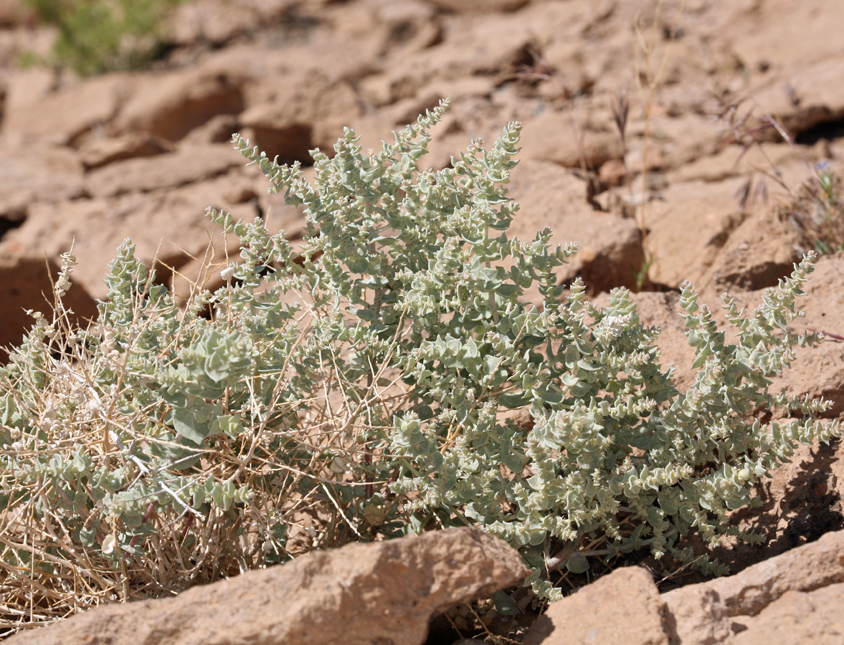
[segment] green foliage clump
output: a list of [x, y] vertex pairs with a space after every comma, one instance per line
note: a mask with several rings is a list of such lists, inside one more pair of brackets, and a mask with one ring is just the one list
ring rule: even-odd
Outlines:
[[815, 167], [815, 181], [805, 183], [791, 207], [794, 217], [804, 230], [813, 239], [816, 252], [823, 254], [829, 254], [844, 249], [844, 202], [841, 197], [842, 179], [831, 170], [829, 163], [825, 161]]
[[[583, 572], [592, 558], [648, 547], [657, 556], [691, 557], [676, 544], [694, 529], [712, 544], [729, 532], [728, 513], [751, 502], [750, 487], [792, 454], [794, 444], [841, 434], [840, 423], [815, 420], [829, 404], [769, 393], [770, 378], [790, 366], [795, 345], [811, 345], [818, 337], [796, 335], [787, 327], [813, 260], [810, 255], [747, 317], [725, 296], [723, 305], [739, 339], [731, 346], [688, 284], [681, 297], [689, 344], [696, 349], [696, 381], [686, 392], [678, 392], [654, 345], [659, 330], [642, 326], [628, 290], [615, 289], [603, 310], [588, 302], [579, 280], [566, 296], [555, 272], [575, 251], [574, 245], [551, 248], [549, 228], [525, 243], [506, 235], [518, 207], [506, 194], [521, 127], [511, 123], [489, 151], [476, 141], [443, 171], [419, 170], [433, 127], [446, 109], [445, 103], [372, 155], [364, 154], [352, 130], [338, 142], [334, 158], [314, 150], [315, 185], [305, 182], [299, 165], [279, 166], [235, 135], [236, 147], [270, 179], [272, 191], [305, 208], [308, 231], [299, 249], [265, 227], [210, 210], [212, 221], [241, 239], [240, 260], [227, 263], [216, 291], [199, 289], [183, 309], [123, 243], [108, 278], [109, 293], [94, 324], [84, 331], [67, 326], [61, 299], [73, 264], [68, 255], [57, 285], [56, 317], [39, 321], [0, 374], [0, 534], [6, 588], [19, 588], [24, 606], [33, 588], [66, 599], [86, 588], [88, 603], [157, 594], [288, 559], [316, 547], [394, 537], [433, 528], [479, 524], [520, 550], [533, 572], [526, 583], [544, 597], [559, 597], [548, 576], [557, 566]], [[527, 304], [525, 293], [537, 287], [542, 306]]]
[[34, 9], [41, 23], [55, 26], [59, 30], [54, 46], [55, 64], [69, 68], [84, 76], [112, 71], [144, 68], [161, 55], [165, 48], [161, 23], [161, 18], [166, 10], [182, 2], [182, 0], [24, 0]]

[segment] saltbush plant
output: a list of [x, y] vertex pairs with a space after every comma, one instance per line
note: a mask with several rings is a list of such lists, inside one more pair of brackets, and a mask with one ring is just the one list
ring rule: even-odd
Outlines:
[[[445, 103], [399, 134], [377, 154], [364, 154], [351, 130], [336, 144], [334, 157], [313, 150], [315, 183], [307, 183], [298, 164], [280, 166], [235, 134], [234, 144], [307, 219], [307, 234], [298, 249], [258, 219], [249, 224], [212, 209], [210, 219], [241, 242], [240, 256], [222, 266], [222, 286], [212, 291], [199, 288], [183, 307], [136, 257], [129, 241], [118, 248], [97, 320], [85, 329], [70, 326], [62, 301], [74, 261], [68, 254], [56, 283], [55, 316], [40, 319], [0, 373], [0, 541], [5, 624], [50, 619], [95, 603], [173, 593], [193, 584], [284, 561], [314, 548], [476, 523], [518, 548], [533, 571], [526, 582], [543, 597], [560, 597], [549, 576], [558, 567], [584, 572], [591, 559], [647, 547], [656, 555], [693, 556], [678, 548], [678, 539], [696, 530], [710, 544], [731, 533], [728, 513], [751, 502], [751, 487], [790, 455], [795, 444], [840, 435], [840, 424], [815, 420], [828, 403], [770, 393], [770, 378], [790, 365], [797, 345], [812, 344], [818, 337], [796, 335], [787, 327], [813, 260], [810, 255], [747, 317], [725, 296], [723, 306], [739, 337], [731, 346], [688, 284], [680, 295], [689, 343], [696, 351], [694, 384], [679, 393], [654, 344], [659, 330], [642, 326], [628, 291], [616, 288], [603, 309], [589, 303], [579, 280], [565, 293], [555, 271], [576, 251], [573, 245], [551, 248], [548, 228], [526, 243], [506, 235], [518, 207], [506, 194], [521, 127], [511, 123], [489, 151], [476, 141], [444, 170], [419, 170], [432, 128], [447, 107]], [[527, 303], [526, 290], [539, 289], [540, 306]]]

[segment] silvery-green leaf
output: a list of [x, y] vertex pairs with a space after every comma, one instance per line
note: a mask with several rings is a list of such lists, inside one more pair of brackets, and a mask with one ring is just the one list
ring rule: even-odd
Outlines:
[[590, 565], [588, 558], [574, 554], [566, 562], [566, 568], [571, 572], [577, 574], [584, 573], [590, 569]]
[[528, 403], [528, 395], [524, 392], [520, 392], [518, 393], [505, 393], [499, 396], [499, 403], [505, 407], [511, 409], [522, 407]]
[[174, 430], [181, 436], [194, 444], [199, 445], [203, 443], [209, 432], [208, 427], [208, 423], [198, 422], [194, 416], [194, 409], [176, 408], [173, 411], [172, 421]]
[[501, 589], [493, 594], [492, 598], [497, 612], [503, 616], [512, 616], [517, 615], [522, 612], [510, 596]]

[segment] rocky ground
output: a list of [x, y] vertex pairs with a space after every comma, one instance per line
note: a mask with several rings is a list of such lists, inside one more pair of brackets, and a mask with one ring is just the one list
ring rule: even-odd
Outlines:
[[[1, 0], [0, 11], [0, 345], [15, 345], [30, 322], [25, 309], [49, 310], [45, 297], [62, 253], [73, 247], [79, 263], [67, 302], [82, 319], [94, 315], [96, 300], [107, 294], [103, 278], [119, 242], [131, 236], [142, 260], [158, 263], [158, 278], [184, 294], [197, 279], [212, 287], [218, 278], [202, 264], [212, 244], [219, 259], [225, 245], [203, 214], [208, 205], [244, 217], [262, 216], [295, 240], [302, 235], [302, 214], [266, 193], [266, 181], [227, 143], [235, 130], [281, 161], [308, 161], [309, 148], [329, 150], [345, 124], [354, 128], [368, 149], [446, 96], [452, 108], [436, 132], [426, 164], [440, 168], [473, 138], [492, 140], [509, 120], [523, 122], [521, 163], [513, 173], [511, 195], [522, 205], [513, 232], [524, 240], [550, 225], [558, 243], [577, 241], [580, 251], [561, 277], [566, 282], [581, 275], [598, 301], [613, 286], [634, 288], [643, 321], [662, 326], [663, 362], [676, 364], [680, 383], [688, 383], [691, 356], [677, 312], [679, 285], [690, 279], [714, 307], [725, 289], [750, 308], [811, 248], [834, 251], [841, 243], [842, 185], [833, 179], [832, 201], [823, 194], [820, 178], [844, 176], [844, 5], [838, 0], [347, 0], [201, 0], [180, 6], [170, 19], [174, 47], [166, 59], [147, 72], [109, 74], [85, 79], [52, 69], [21, 69], [15, 64], [22, 51], [48, 52], [54, 33], [37, 25], [18, 1]], [[736, 513], [736, 522], [768, 535], [765, 548], [725, 546], [721, 555], [737, 571], [843, 528], [844, 450], [839, 441], [829, 446], [805, 446], [759, 492], [763, 508]], [[807, 288], [805, 328], [827, 332], [827, 340], [817, 348], [800, 352], [796, 368], [777, 385], [791, 392], [831, 398], [831, 418], [844, 413], [844, 254], [824, 253]], [[659, 592], [700, 580], [684, 572], [665, 581], [655, 562], [645, 562], [660, 580]]]

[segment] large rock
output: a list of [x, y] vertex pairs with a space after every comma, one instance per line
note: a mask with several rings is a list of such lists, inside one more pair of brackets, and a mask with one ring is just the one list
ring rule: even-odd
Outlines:
[[[754, 97], [760, 106], [757, 116], [773, 115], [792, 136], [796, 136], [820, 124], [838, 121], [844, 118], [844, 60], [836, 57], [812, 64], [795, 71], [794, 77], [790, 79], [783, 78], [780, 82], [772, 84], [756, 93]], [[770, 136], [780, 138], [772, 130]]]
[[[771, 72], [788, 72], [794, 79], [808, 80], [802, 68], [815, 62], [832, 60], [841, 55], [838, 26], [844, 21], [844, 6], [836, 0], [813, 0], [809, 2], [797, 0], [775, 0], [763, 8], [759, 4], [748, 2], [735, 2], [723, 7], [728, 10], [715, 12], [713, 17], [720, 23], [720, 35], [731, 43], [731, 54], [738, 58], [744, 67], [745, 72], [765, 69]], [[838, 92], [838, 87], [829, 89]]]
[[0, 0], [0, 27], [6, 28], [17, 26], [34, 19], [33, 9], [21, 0]]
[[[708, 645], [716, 643], [744, 644], [770, 642], [762, 640], [762, 635], [770, 631], [770, 619], [775, 617], [783, 628], [777, 637], [777, 643], [814, 644], [813, 633], [821, 625], [837, 626], [837, 634], [826, 633], [839, 639], [824, 642], [840, 642], [844, 635], [839, 604], [830, 603], [830, 598], [841, 597], [841, 584], [844, 580], [844, 531], [826, 534], [819, 540], [753, 566], [739, 574], [677, 589], [662, 596], [666, 606], [666, 625], [672, 633], [672, 643], [679, 645]], [[788, 615], [812, 602], [814, 616], [805, 616], [807, 623], [815, 623], [814, 629], [789, 619]], [[825, 589], [822, 593], [817, 595], [817, 590]], [[741, 632], [734, 637], [734, 630]]]
[[38, 144], [28, 145], [8, 145], [0, 147], [0, 221], [20, 222], [25, 219], [30, 208], [35, 202], [54, 202], [78, 198], [84, 194], [84, 182], [83, 169], [76, 155], [71, 151], [57, 146]]
[[414, 55], [420, 51], [439, 42], [443, 35], [441, 22], [437, 16], [435, 8], [423, 0], [377, 0], [377, 17], [382, 29], [380, 56], [403, 57]]
[[292, 0], [201, 0], [178, 6], [168, 22], [172, 25], [172, 38], [175, 43], [182, 46], [209, 43], [215, 46], [221, 46], [238, 36], [256, 32], [265, 24], [283, 20], [286, 13], [293, 13], [296, 9]]
[[474, 14], [481, 13], [506, 12], [513, 11], [522, 7], [528, 4], [530, 0], [426, 0], [438, 8], [457, 13], [467, 13]]
[[769, 645], [773, 643], [804, 643], [808, 645], [839, 645], [844, 637], [844, 621], [841, 615], [841, 609], [844, 605], [844, 584], [835, 584], [808, 593], [789, 591], [758, 614], [735, 624], [746, 629], [735, 635], [730, 645]]
[[704, 275], [700, 289], [709, 289], [717, 293], [728, 291], [751, 291], [776, 286], [779, 280], [792, 272], [794, 263], [800, 261], [805, 242], [804, 236], [791, 221], [787, 209], [767, 209], [754, 214], [733, 231]]
[[92, 645], [133, 645], [137, 643], [228, 645], [259, 642], [263, 645], [311, 645], [343, 643], [349, 645], [421, 645], [425, 640], [431, 614], [453, 605], [484, 597], [521, 581], [528, 573], [519, 554], [505, 543], [476, 528], [435, 532], [379, 543], [349, 545], [336, 550], [309, 553], [285, 565], [259, 571], [251, 571], [225, 581], [191, 589], [174, 598], [102, 606], [47, 628], [21, 633], [7, 640], [8, 645], [35, 645], [85, 643]]
[[627, 567], [616, 570], [561, 601], [551, 604], [546, 613], [537, 620], [524, 640], [524, 645], [579, 645], [589, 643], [601, 644], [648, 645], [669, 645], [669, 639], [662, 625], [663, 602], [650, 574], [644, 568]]
[[[650, 121], [651, 137], [660, 142], [660, 151], [662, 162], [662, 168], [666, 170], [676, 168], [705, 156], [712, 155], [721, 149], [724, 137], [723, 129], [713, 122], [713, 118], [694, 113], [685, 113], [677, 115], [655, 115]], [[632, 134], [642, 132], [644, 123], [640, 121], [631, 126]]]
[[[19, 227], [6, 234], [0, 244], [0, 251], [16, 255], [47, 256], [58, 262], [59, 255], [69, 249], [72, 244], [79, 263], [72, 277], [94, 297], [103, 298], [108, 293], [104, 281], [118, 245], [128, 237], [136, 244], [136, 256], [149, 265], [158, 260], [158, 279], [169, 285], [167, 275], [173, 268], [184, 275], [183, 267], [202, 261], [209, 249], [214, 248], [213, 260], [219, 262], [225, 246], [220, 232], [205, 215], [205, 209], [210, 206], [230, 212], [236, 217], [251, 221], [256, 214], [253, 184], [237, 170], [227, 177], [147, 194], [135, 192], [115, 197], [105, 197], [52, 204], [36, 204], [30, 207], [28, 219]], [[237, 255], [237, 240], [227, 241], [230, 255]], [[198, 267], [186, 273], [188, 278], [198, 277], [201, 271]], [[131, 162], [109, 166], [106, 170]]]
[[207, 144], [205, 145], [184, 146], [172, 153], [159, 155], [154, 158], [134, 158], [114, 163], [89, 173], [87, 185], [89, 193], [94, 197], [111, 197], [132, 192], [148, 192], [171, 189], [209, 179], [225, 174], [229, 169], [244, 166], [246, 160], [229, 144]]
[[740, 180], [732, 180], [715, 184], [699, 182], [686, 182], [674, 184], [659, 192], [661, 199], [648, 202], [646, 213], [649, 231], [648, 240], [648, 249], [652, 263], [649, 269], [649, 277], [652, 282], [676, 290], [685, 281], [690, 281], [698, 288], [704, 288], [707, 272], [716, 260], [732, 234], [750, 215], [749, 211], [741, 208], [734, 196]]
[[525, 645], [560, 645], [594, 643], [637, 645], [765, 645], [773, 643], [805, 645], [842, 643], [844, 625], [840, 611], [844, 588], [844, 531], [826, 534], [817, 541], [753, 566], [736, 575], [680, 588], [660, 596], [651, 576], [643, 569], [629, 568], [617, 570], [549, 607], [547, 613], [535, 623], [524, 640]]
[[[355, 40], [354, 55], [361, 56], [364, 66], [358, 74], [349, 75], [340, 67], [333, 65], [316, 64], [312, 56], [306, 63], [308, 67], [316, 67], [348, 79], [368, 76], [382, 68], [394, 67], [397, 60], [413, 56], [426, 48], [437, 44], [442, 40], [443, 30], [442, 21], [436, 8], [424, 0], [358, 0], [353, 3], [332, 3], [319, 14], [321, 19], [332, 23], [334, 38]], [[343, 53], [352, 55], [351, 50]]]
[[87, 141], [81, 151], [81, 161], [87, 170], [94, 169], [120, 161], [130, 159], [154, 156], [174, 151], [174, 147], [169, 142], [154, 136], [138, 132], [134, 132], [129, 134], [113, 138], [93, 138]]
[[249, 75], [236, 69], [226, 69], [210, 64], [197, 68], [139, 77], [136, 90], [109, 127], [114, 133], [122, 133], [138, 130], [175, 142], [186, 136], [189, 132], [221, 114], [238, 114], [244, 109], [243, 86]]
[[597, 169], [607, 161], [624, 158], [625, 154], [618, 132], [608, 129], [597, 131], [578, 121], [568, 112], [546, 112], [525, 125], [521, 142], [524, 157], [532, 159], [550, 161], [569, 168], [579, 168], [584, 164], [591, 169]]
[[[413, 97], [432, 83], [469, 81], [476, 76], [493, 77], [511, 75], [516, 68], [531, 61], [528, 51], [532, 44], [562, 32], [568, 31], [573, 12], [570, 3], [546, 2], [528, 6], [518, 13], [521, 29], [513, 29], [513, 15], [496, 13], [478, 16], [451, 16], [443, 31], [442, 40], [410, 55], [400, 56], [383, 67], [383, 76], [376, 80], [373, 87], [365, 78], [362, 84], [364, 96], [376, 96], [377, 104], [382, 105]], [[512, 115], [497, 119], [499, 132], [502, 123], [507, 121]]]
[[[436, 135], [441, 134], [443, 129], [448, 130], [448, 119], [459, 119], [463, 101], [470, 104], [478, 99], [486, 99], [493, 93], [495, 86], [494, 79], [486, 77], [470, 77], [456, 81], [443, 81], [430, 83], [423, 92], [396, 102], [386, 109], [379, 111], [379, 116], [376, 120], [388, 135], [390, 126], [402, 127], [410, 123], [414, 123], [419, 115], [437, 106], [442, 99], [448, 99], [450, 103], [449, 112], [445, 115], [443, 124], [437, 126]], [[363, 90], [373, 92], [366, 95], [366, 99], [376, 105], [380, 105], [389, 101], [389, 88], [384, 82], [386, 78], [383, 74], [372, 77], [362, 84]], [[470, 136], [464, 133], [464, 144], [459, 147], [465, 148]], [[437, 144], [439, 137], [435, 135], [429, 146]], [[498, 134], [501, 125], [496, 123], [496, 129], [490, 134]], [[390, 140], [385, 135], [379, 138]], [[382, 114], [388, 117], [383, 119]]]
[[521, 205], [507, 234], [526, 242], [533, 239], [538, 231], [547, 225], [553, 229], [552, 245], [577, 242], [579, 252], [557, 271], [561, 280], [567, 283], [578, 276], [583, 278], [589, 290], [596, 293], [620, 286], [635, 288], [637, 274], [641, 268], [644, 257], [640, 232], [635, 221], [596, 211], [588, 204], [586, 183], [570, 172], [553, 163], [545, 161], [523, 161], [511, 174], [510, 196]]
[[[35, 321], [26, 311], [30, 310], [43, 314], [47, 320], [52, 320], [53, 287], [59, 268], [55, 262], [45, 259], [43, 254], [17, 255], [7, 246], [0, 254], [0, 348], [7, 348], [20, 345], [24, 335], [33, 325]], [[83, 327], [87, 326], [86, 321], [96, 317], [97, 312], [96, 303], [86, 291], [74, 283], [63, 299], [66, 309], [72, 310], [71, 322], [78, 324]], [[0, 350], [0, 363], [5, 363], [7, 359], [6, 352]]]
[[57, 88], [39, 72], [17, 72], [11, 77], [2, 129], [4, 140], [15, 142], [27, 142], [36, 141], [62, 145], [79, 144], [95, 129], [106, 126], [115, 116], [123, 103], [132, 92], [133, 78], [118, 74], [109, 74]]
[[332, 146], [343, 133], [343, 127], [354, 123], [361, 110], [356, 94], [350, 83], [329, 76], [319, 70], [314, 70], [296, 80], [286, 77], [272, 77], [263, 81], [263, 85], [272, 85], [277, 89], [268, 94], [268, 100], [250, 108], [240, 115], [240, 120], [254, 140], [250, 143], [257, 145], [271, 158], [279, 157], [279, 163], [289, 163], [309, 160], [308, 151], [317, 147], [333, 155]]
[[739, 177], [747, 178], [760, 169], [776, 168], [780, 172], [785, 164], [800, 163], [805, 172], [806, 151], [789, 145], [768, 143], [763, 146], [755, 145], [748, 149], [738, 144], [726, 145], [714, 154], [705, 156], [682, 166], [668, 176], [671, 182], [692, 182], [699, 181], [711, 183], [721, 182], [728, 178]]

